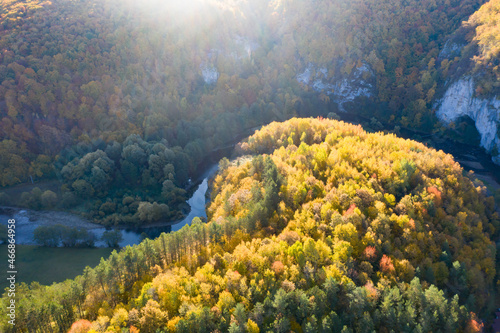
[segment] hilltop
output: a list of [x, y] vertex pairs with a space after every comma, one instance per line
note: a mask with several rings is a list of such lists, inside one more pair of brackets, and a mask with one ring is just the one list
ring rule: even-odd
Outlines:
[[[451, 156], [428, 148], [423, 144], [380, 133], [366, 133], [361, 127], [326, 119], [294, 119], [281, 123], [273, 123], [263, 128], [238, 146], [240, 157], [232, 161], [221, 160], [219, 173], [213, 181], [207, 224], [195, 218], [191, 226], [116, 252], [93, 269], [88, 267], [80, 277], [52, 286], [22, 285], [19, 289], [16, 332], [27, 332], [30, 327], [45, 332], [50, 326], [73, 332], [120, 332], [124, 329], [143, 332], [242, 331], [305, 332], [362, 332], [399, 330], [428, 332], [477, 331], [482, 326], [477, 316], [489, 315], [499, 292], [495, 242], [500, 226], [493, 199], [485, 196], [484, 188], [475, 185]], [[0, 315], [4, 331], [9, 332], [5, 315]]]
[[[174, 220], [181, 216], [186, 198], [185, 188], [200, 162], [215, 148], [226, 145], [247, 129], [296, 116], [325, 116], [331, 113], [347, 112], [359, 114], [389, 127], [409, 127], [428, 133], [447, 133], [435, 113], [451, 79], [468, 68], [464, 64], [486, 37], [473, 38], [475, 30], [467, 37], [473, 51], [463, 53], [452, 42], [467, 19], [474, 26], [483, 22], [479, 17], [485, 10], [475, 13], [485, 1], [473, 0], [379, 1], [373, 0], [337, 1], [230, 1], [200, 0], [185, 2], [148, 0], [139, 4], [135, 1], [5, 0], [0, 15], [0, 170], [0, 186], [6, 187], [22, 183], [57, 178], [62, 183], [58, 191], [42, 188], [26, 192], [21, 201], [1, 194], [0, 204], [12, 204], [38, 209], [61, 209], [85, 212], [87, 218], [106, 225], [127, 224], [132, 226], [155, 222], [162, 218]], [[495, 152], [496, 123], [476, 132], [463, 118], [453, 118], [457, 138], [469, 132], [489, 135], [482, 144], [491, 152]], [[489, 52], [484, 59], [492, 59], [497, 55]], [[469, 135], [463, 139], [469, 141], [477, 137]]]

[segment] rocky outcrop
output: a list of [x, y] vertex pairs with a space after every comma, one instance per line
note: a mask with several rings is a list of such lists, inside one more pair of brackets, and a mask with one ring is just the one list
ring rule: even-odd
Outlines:
[[355, 67], [350, 74], [350, 75], [328, 79], [327, 75], [328, 71], [326, 67], [319, 67], [309, 63], [303, 72], [298, 74], [296, 78], [299, 83], [306, 85], [318, 92], [322, 92], [330, 96], [338, 104], [341, 111], [345, 111], [343, 105], [346, 103], [351, 102], [360, 97], [364, 97], [368, 98], [373, 96], [374, 92], [374, 84], [369, 81], [375, 77], [372, 71], [366, 63], [359, 67]]
[[218, 82], [217, 81], [219, 76], [219, 72], [217, 70], [213, 65], [203, 64], [200, 67], [202, 76], [206, 84], [210, 84]]
[[246, 59], [251, 59], [253, 52], [261, 46], [258, 43], [250, 39], [237, 35], [233, 37], [234, 43], [223, 48], [211, 48], [204, 56], [204, 60], [199, 66], [201, 73], [201, 75], [205, 83], [210, 85], [216, 83], [220, 75], [217, 65], [217, 60], [220, 56], [224, 59], [230, 59], [237, 64]]
[[[500, 100], [494, 97], [488, 99], [478, 98], [474, 96], [474, 79], [470, 77], [460, 79], [449, 86], [442, 99], [438, 101], [436, 105], [438, 118], [446, 124], [448, 124], [463, 116], [468, 116], [473, 120], [478, 131], [481, 136], [481, 146], [491, 153], [497, 153], [500, 147], [500, 139], [498, 136], [497, 131], [500, 120], [499, 114], [500, 108]], [[492, 158], [495, 163], [500, 165], [500, 156], [497, 155]]]
[[462, 50], [466, 45], [465, 41], [463, 41], [458, 38], [455, 39], [457, 40], [448, 39], [438, 56], [438, 60], [447, 59], [452, 59], [457, 56], [460, 56]]

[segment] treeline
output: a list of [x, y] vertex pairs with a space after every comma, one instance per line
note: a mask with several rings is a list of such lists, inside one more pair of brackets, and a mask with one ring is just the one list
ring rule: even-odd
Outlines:
[[[95, 243], [98, 239], [96, 235], [90, 230], [75, 227], [71, 227], [59, 224], [56, 225], [40, 226], [35, 229], [33, 235], [33, 239], [39, 246], [54, 247], [62, 246], [65, 247], [94, 247]], [[108, 230], [104, 232], [100, 238], [100, 240], [110, 247], [119, 247], [119, 243], [124, 239], [119, 229], [114, 230]]]
[[[67, 332], [120, 332], [124, 330], [146, 332], [179, 332], [246, 331], [301, 332], [442, 331], [480, 332], [483, 324], [474, 314], [487, 319], [497, 297], [498, 263], [494, 239], [498, 238], [499, 222], [492, 198], [470, 180], [451, 156], [429, 149], [421, 144], [389, 135], [365, 133], [360, 127], [325, 119], [293, 119], [287, 122], [268, 125], [239, 146], [244, 157], [233, 162], [221, 161], [221, 170], [214, 180], [208, 224], [195, 217], [191, 226], [116, 252], [93, 269], [87, 267], [81, 276], [53, 286], [23, 285], [19, 287], [16, 314], [17, 332]], [[2, 314], [2, 324], [5, 331], [13, 330]]]
[[62, 225], [54, 225], [50, 226], [40, 226], [35, 229], [33, 235], [33, 240], [40, 245], [50, 247], [57, 247], [61, 244], [65, 247], [94, 247], [96, 239], [95, 234], [88, 230], [75, 228]]

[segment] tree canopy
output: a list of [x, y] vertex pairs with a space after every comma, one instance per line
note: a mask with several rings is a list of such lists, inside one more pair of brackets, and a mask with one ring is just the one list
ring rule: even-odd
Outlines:
[[[20, 285], [17, 306], [17, 332], [48, 331], [55, 327], [72, 332], [120, 332], [124, 329], [143, 332], [239, 331], [308, 332], [434, 331], [439, 332], [460, 331], [479, 332], [482, 324], [476, 315], [482, 316], [490, 311], [497, 296], [498, 263], [494, 240], [498, 236], [499, 222], [492, 198], [466, 174], [450, 155], [430, 149], [423, 144], [379, 133], [368, 134], [360, 127], [333, 120], [295, 118], [286, 122], [270, 124], [239, 145], [240, 158], [227, 163], [213, 181], [208, 221], [205, 225], [198, 218], [180, 230], [113, 253], [95, 268], [87, 268], [81, 276], [53, 286]], [[2, 314], [1, 324], [7, 333], [11, 328]]]

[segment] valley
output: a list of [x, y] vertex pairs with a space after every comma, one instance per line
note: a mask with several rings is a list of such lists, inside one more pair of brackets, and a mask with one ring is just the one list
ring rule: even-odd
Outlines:
[[6, 291], [0, 299], [0, 332], [95, 333], [240, 332], [491, 332], [500, 293], [500, 130], [500, 24], [500, 0], [253, 0], [143, 0], [4, 0], [0, 2], [0, 241], [14, 239], [11, 218], [16, 219], [16, 245], [0, 245], [0, 257], [16, 275], [16, 296]]

